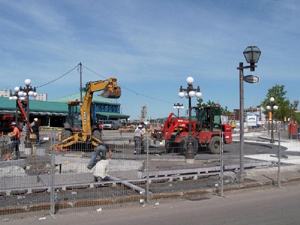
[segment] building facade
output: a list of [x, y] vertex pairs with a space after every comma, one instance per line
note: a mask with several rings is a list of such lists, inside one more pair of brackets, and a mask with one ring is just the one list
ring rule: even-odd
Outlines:
[[[30, 113], [29, 114], [29, 121], [32, 122], [34, 118], [38, 118], [39, 126], [59, 127], [63, 127], [64, 122], [66, 122], [68, 114], [68, 101], [74, 101], [80, 98], [80, 93], [71, 95], [66, 96], [48, 101], [39, 101], [30, 99], [29, 104]], [[123, 119], [127, 120], [130, 116], [126, 115], [120, 113], [120, 103], [117, 103], [110, 101], [98, 96], [94, 96], [93, 101], [91, 108], [91, 116], [93, 121], [104, 120], [119, 120]], [[3, 127], [7, 126], [6, 121], [2, 121], [5, 116], [8, 115], [15, 118], [16, 112], [20, 115], [20, 113], [17, 107], [16, 101], [12, 101], [7, 97], [0, 97], [0, 128], [2, 122], [3, 122]], [[22, 117], [18, 120], [21, 121]], [[24, 110], [26, 111], [26, 107]]]
[[37, 94], [37, 95], [34, 99], [34, 100], [41, 101], [47, 101], [47, 94], [45, 93], [41, 94]]
[[11, 90], [7, 89], [3, 89], [5, 90], [0, 90], [0, 97], [7, 97], [11, 96], [11, 92], [12, 94]]

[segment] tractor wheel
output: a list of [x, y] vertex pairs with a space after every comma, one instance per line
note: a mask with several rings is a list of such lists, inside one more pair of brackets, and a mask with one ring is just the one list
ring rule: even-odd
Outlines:
[[167, 153], [170, 153], [174, 151], [174, 140], [170, 139], [172, 140], [166, 140], [165, 142], [165, 146]]
[[208, 146], [209, 150], [214, 154], [218, 154], [220, 153], [220, 149], [221, 139], [219, 136], [215, 136], [211, 138], [210, 141], [209, 145]]
[[61, 135], [61, 139], [64, 140], [72, 136], [72, 132], [69, 130], [63, 129]]
[[99, 130], [94, 130], [93, 132], [93, 136], [98, 139], [101, 140], [102, 140], [102, 132]]
[[[189, 141], [188, 143], [188, 137], [183, 138], [179, 145], [179, 149], [180, 153], [185, 155], [187, 153]], [[194, 154], [197, 154], [198, 150], [198, 140], [196, 138], [192, 137], [191, 140], [192, 146], [192, 150]]]

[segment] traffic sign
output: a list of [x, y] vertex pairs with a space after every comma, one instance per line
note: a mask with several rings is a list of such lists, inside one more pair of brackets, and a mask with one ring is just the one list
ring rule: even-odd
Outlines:
[[246, 81], [248, 83], [253, 83], [251, 84], [255, 83], [258, 83], [259, 81], [259, 77], [254, 75], [248, 75], [244, 77], [244, 81]]

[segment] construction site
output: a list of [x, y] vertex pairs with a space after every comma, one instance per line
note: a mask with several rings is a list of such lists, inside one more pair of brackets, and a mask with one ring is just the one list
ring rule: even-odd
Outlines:
[[[171, 112], [162, 124], [141, 123], [121, 129], [104, 129], [105, 125], [95, 116], [97, 113], [93, 99], [95, 93], [100, 92], [102, 97], [110, 99], [119, 99], [122, 93], [115, 77], [104, 80], [99, 80], [86, 83], [84, 96], [67, 103], [67, 111], [63, 126], [59, 128], [49, 127], [45, 130], [40, 130], [38, 137], [31, 127], [29, 119], [29, 99], [16, 99], [17, 109], [16, 117], [18, 120], [18, 111], [22, 122], [18, 126], [21, 132], [19, 143], [20, 158], [16, 158], [16, 152], [12, 152], [10, 147], [13, 140], [2, 133], [0, 148], [0, 174], [1, 178], [0, 191], [0, 215], [7, 215], [35, 211], [42, 214], [49, 214], [54, 218], [57, 213], [66, 210], [99, 210], [134, 205], [150, 205], [157, 201], [161, 202], [176, 198], [196, 199], [216, 195], [223, 196], [225, 191], [270, 185], [279, 186], [283, 183], [299, 180], [300, 147], [299, 142], [284, 126], [276, 128], [276, 143], [270, 143], [269, 130], [263, 127], [245, 132], [244, 156], [242, 161], [241, 157], [239, 133], [233, 132], [233, 127], [223, 121], [220, 106], [190, 107], [189, 118], [177, 116]], [[105, 145], [113, 152], [106, 168], [106, 175], [102, 180], [95, 179], [95, 167], [88, 167], [98, 147]], [[147, 118], [147, 105], [142, 105], [141, 122]], [[138, 140], [134, 135], [139, 128], [141, 132]], [[97, 156], [97, 162], [104, 162]], [[27, 128], [21, 129], [22, 123]]]

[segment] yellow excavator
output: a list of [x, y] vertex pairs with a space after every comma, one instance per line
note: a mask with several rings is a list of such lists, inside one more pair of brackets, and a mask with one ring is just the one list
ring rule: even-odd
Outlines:
[[82, 101], [72, 101], [68, 102], [68, 117], [66, 122], [62, 131], [59, 135], [60, 139], [60, 144], [54, 145], [57, 150], [73, 146], [80, 143], [80, 148], [84, 146], [97, 146], [101, 141], [102, 137], [102, 133], [97, 123], [91, 119], [91, 107], [93, 103], [92, 101], [93, 97], [93, 93], [99, 91], [104, 91], [99, 95], [106, 98], [113, 98], [115, 99], [121, 97], [121, 88], [117, 84], [117, 79], [112, 77], [106, 80], [95, 81], [93, 82], [88, 82], [85, 87], [86, 93]]

